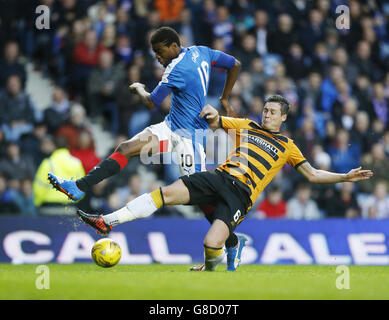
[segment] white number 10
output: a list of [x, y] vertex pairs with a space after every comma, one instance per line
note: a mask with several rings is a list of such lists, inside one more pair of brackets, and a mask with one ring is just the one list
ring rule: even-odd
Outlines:
[[199, 66], [197, 69], [197, 70], [199, 74], [203, 89], [204, 93], [204, 96], [206, 96], [207, 91], [207, 87], [209, 79], [209, 66], [207, 62], [206, 61], [202, 61], [201, 64], [201, 70]]

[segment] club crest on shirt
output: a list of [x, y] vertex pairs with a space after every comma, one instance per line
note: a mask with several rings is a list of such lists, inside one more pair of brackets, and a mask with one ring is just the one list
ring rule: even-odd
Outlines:
[[191, 58], [194, 63], [198, 62], [197, 61], [198, 56], [199, 58], [199, 52], [198, 51], [194, 51], [192, 54], [192, 57]]

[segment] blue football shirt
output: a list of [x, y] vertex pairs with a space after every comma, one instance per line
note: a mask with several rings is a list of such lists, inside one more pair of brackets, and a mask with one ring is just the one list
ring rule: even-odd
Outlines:
[[[208, 129], [208, 122], [204, 119], [200, 119], [199, 115], [206, 102], [206, 98], [209, 86], [210, 72], [212, 66], [228, 69], [232, 68], [235, 64], [235, 58], [220, 51], [209, 48], [205, 46], [192, 46], [187, 48], [183, 48], [178, 57], [172, 60], [166, 68], [161, 80], [158, 85], [151, 93], [150, 98], [156, 106], [159, 106], [165, 97], [171, 92], [171, 108], [169, 113], [165, 119], [172, 131], [176, 132], [184, 137], [193, 138], [197, 129], [204, 130]], [[205, 139], [202, 143], [204, 145]]]

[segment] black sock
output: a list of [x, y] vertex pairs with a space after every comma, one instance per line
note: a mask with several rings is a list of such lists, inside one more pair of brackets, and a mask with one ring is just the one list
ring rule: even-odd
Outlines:
[[238, 238], [236, 234], [234, 233], [232, 233], [227, 239], [225, 243], [225, 246], [228, 247], [234, 247], [236, 246], [238, 242]]
[[76, 184], [79, 189], [85, 192], [89, 192], [93, 185], [95, 185], [103, 180], [120, 172], [121, 171], [121, 167], [119, 163], [113, 159], [107, 158], [101, 162], [94, 168], [84, 177], [76, 181]]

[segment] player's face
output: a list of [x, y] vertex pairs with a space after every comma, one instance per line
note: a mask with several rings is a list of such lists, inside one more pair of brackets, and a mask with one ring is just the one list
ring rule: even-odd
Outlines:
[[281, 107], [279, 103], [275, 102], [267, 102], [264, 106], [262, 114], [262, 127], [270, 131], [275, 131], [275, 132], [279, 131], [282, 124], [286, 119], [287, 115], [286, 114], [282, 115], [281, 112]]
[[171, 62], [171, 60], [177, 57], [177, 51], [178, 45], [175, 43], [173, 43], [169, 46], [167, 46], [162, 43], [157, 43], [152, 46], [153, 50], [159, 63], [165, 67]]

